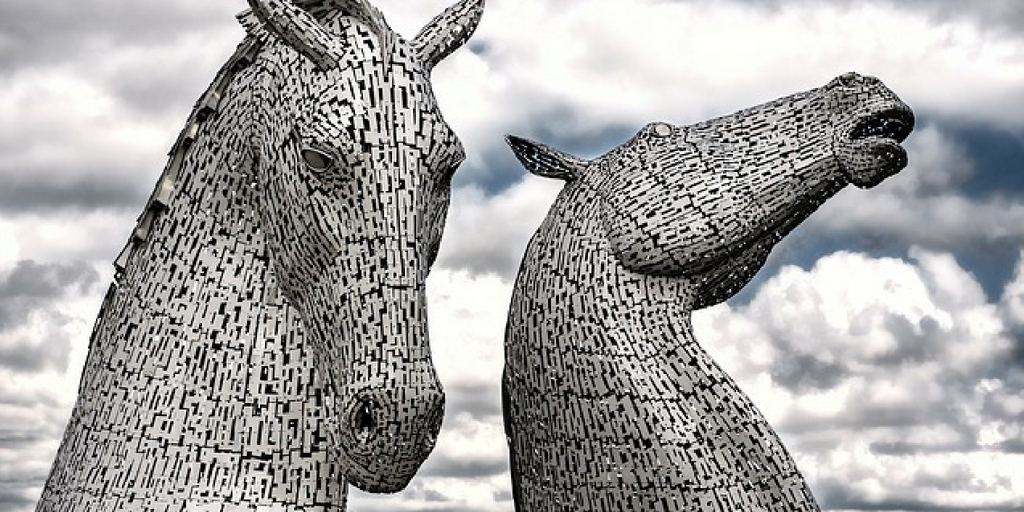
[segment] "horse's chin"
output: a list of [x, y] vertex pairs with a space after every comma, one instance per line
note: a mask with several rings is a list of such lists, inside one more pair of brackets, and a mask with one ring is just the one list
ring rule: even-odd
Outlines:
[[416, 472], [406, 475], [394, 475], [390, 476], [386, 479], [382, 479], [375, 475], [366, 475], [360, 472], [345, 473], [346, 482], [361, 491], [376, 494], [394, 494], [406, 489]]
[[908, 160], [907, 151], [900, 145], [913, 131], [915, 120], [913, 113], [906, 105], [899, 103], [875, 111], [860, 117], [848, 132], [844, 133], [844, 140], [837, 145], [837, 155], [841, 167], [849, 182], [862, 189], [868, 189], [876, 186], [889, 177], [901, 171], [907, 166]]
[[[346, 482], [364, 492], [379, 494], [393, 494], [406, 489], [433, 447], [432, 441], [428, 446], [423, 446], [418, 449], [414, 449], [405, 457], [398, 456], [398, 460], [392, 460], [395, 454], [343, 453], [339, 450], [334, 451], [334, 458], [339, 464]], [[390, 439], [390, 443], [398, 444], [402, 442]]]
[[902, 171], [908, 165], [908, 156], [906, 151], [895, 139], [867, 139], [847, 142], [840, 147], [838, 153], [841, 169], [849, 183], [862, 189], [869, 189], [878, 185], [888, 178]]

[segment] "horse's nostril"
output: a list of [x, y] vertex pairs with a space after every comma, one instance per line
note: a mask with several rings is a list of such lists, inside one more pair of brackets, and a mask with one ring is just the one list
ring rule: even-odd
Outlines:
[[376, 421], [374, 415], [376, 405], [372, 400], [366, 399], [360, 402], [356, 409], [352, 419], [352, 426], [356, 439], [361, 443], [367, 442], [373, 435], [376, 428]]

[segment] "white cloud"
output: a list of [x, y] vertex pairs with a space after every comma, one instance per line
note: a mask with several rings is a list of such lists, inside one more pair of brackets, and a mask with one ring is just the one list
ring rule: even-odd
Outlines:
[[92, 208], [138, 206], [165, 164], [167, 151], [183, 125], [186, 113], [241, 36], [240, 27], [220, 33], [188, 36], [157, 46], [111, 48], [108, 42], [95, 50], [103, 58], [57, 67], [20, 69], [0, 78], [0, 118], [18, 120], [0, 125], [0, 149], [4, 157], [0, 167], [0, 176], [9, 188], [3, 196], [5, 210], [48, 209], [68, 203]]
[[434, 453], [409, 488], [395, 496], [373, 496], [352, 489], [350, 496], [350, 509], [354, 511], [381, 511], [400, 510], [423, 512], [434, 510], [477, 512], [510, 512], [512, 508], [509, 494], [511, 482], [507, 464], [507, 452], [503, 428], [499, 420], [476, 421], [462, 415], [454, 421], [447, 421]]
[[[971, 19], [952, 17], [939, 24], [912, 6], [880, 2], [856, 3], [780, 2], [776, 9], [757, 8], [743, 2], [690, 2], [593, 0], [570, 2], [521, 0], [513, 2], [490, 2], [475, 42], [488, 48], [484, 55], [461, 52], [435, 74], [436, 89], [446, 112], [473, 147], [501, 144], [495, 134], [541, 128], [561, 134], [587, 134], [609, 125], [636, 126], [654, 120], [692, 122], [821, 85], [842, 72], [853, 70], [878, 76], [920, 112], [943, 117], [1020, 126], [1024, 118], [1024, 38], [1014, 32], [988, 30]], [[379, 2], [388, 14], [401, 12], [393, 2]], [[430, 11], [445, 4], [436, 1], [417, 11]]]
[[[1004, 369], [1013, 346], [996, 304], [989, 303], [976, 280], [949, 255], [913, 249], [909, 261], [839, 252], [819, 260], [810, 271], [786, 266], [764, 284], [748, 305], [721, 305], [694, 315], [698, 339], [751, 395], [790, 446], [820, 498], [839, 509], [857, 499], [865, 503], [920, 503], [922, 509], [946, 506], [978, 509], [1020, 504], [1024, 480], [1014, 468], [1024, 464], [1024, 454], [997, 449], [1021, 433], [1024, 423], [1011, 393], [1019, 393], [1019, 368]], [[803, 361], [794, 368], [787, 365], [794, 360]], [[985, 379], [985, 373], [1002, 376]], [[815, 374], [822, 367], [829, 373]]]
[[[748, 305], [716, 307], [694, 315], [699, 340], [751, 395], [782, 435], [821, 498], [837, 507], [892, 503], [917, 503], [920, 510], [943, 506], [977, 509], [1014, 505], [1024, 490], [1024, 479], [1013, 469], [1024, 462], [1024, 455], [999, 447], [1024, 435], [1019, 385], [1010, 376], [986, 379], [978, 376], [1007, 358], [1011, 346], [996, 304], [989, 303], [975, 279], [948, 254], [913, 249], [909, 261], [840, 252], [822, 259], [810, 271], [787, 266], [765, 283]], [[352, 510], [511, 510], [507, 498], [509, 483], [501, 419], [494, 410], [479, 414], [450, 410], [436, 450], [411, 488], [394, 496], [370, 496], [353, 492]], [[436, 364], [453, 403], [466, 391], [474, 389], [497, 407], [504, 321], [512, 280], [440, 268], [430, 277], [431, 324]], [[805, 376], [803, 383], [780, 370], [797, 357], [829, 362], [836, 378]], [[814, 371], [814, 365], [804, 363], [793, 371]], [[437, 474], [463, 471], [458, 478]]]
[[1001, 302], [1004, 313], [1008, 321], [1012, 324], [1019, 327], [1024, 328], [1024, 251], [1022, 251], [1020, 259], [1015, 271], [1013, 279], [1006, 287]]
[[447, 396], [447, 415], [434, 452], [425, 464], [411, 488], [397, 495], [388, 497], [370, 496], [353, 490], [350, 509], [355, 510], [394, 510], [427, 511], [440, 505], [447, 510], [494, 512], [512, 510], [507, 497], [501, 498], [510, 488], [506, 443], [500, 412], [500, 377], [503, 366], [504, 328], [513, 281], [490, 274], [472, 275], [465, 270], [455, 271], [442, 267], [434, 270], [428, 282], [429, 311], [433, 359]]
[[[10, 329], [0, 329], [0, 355], [3, 359], [0, 369], [0, 461], [0, 495], [8, 499], [17, 496], [24, 506], [7, 510], [32, 510], [41, 490], [42, 482], [48, 473], [77, 395], [78, 382], [87, 351], [88, 339], [100, 302], [103, 285], [96, 286], [95, 275], [85, 281], [74, 280], [49, 302], [28, 309], [18, 325]], [[9, 305], [12, 297], [5, 292], [0, 307]], [[2, 505], [16, 507], [18, 502], [6, 502]], [[0, 278], [8, 278], [10, 271], [0, 273]], [[30, 370], [11, 368], [20, 364]]]
[[524, 175], [523, 180], [495, 196], [487, 197], [479, 188], [473, 186], [456, 189], [453, 193], [450, 217], [442, 243], [438, 264], [452, 269], [466, 269], [472, 272], [496, 273], [507, 278], [514, 277], [529, 239], [539, 226], [564, 183], [557, 180], [545, 179], [528, 175]]
[[500, 374], [503, 363], [502, 351], [504, 332], [504, 325], [511, 294], [511, 281], [492, 275], [472, 276], [464, 270], [454, 271], [444, 268], [436, 268], [428, 280], [428, 287], [431, 345], [434, 361], [438, 369], [440, 379], [445, 386], [494, 386], [495, 376]]
[[15, 232], [15, 225], [0, 218], [0, 272], [8, 270], [18, 261], [20, 252], [18, 241]]
[[[93, 261], [105, 270], [103, 276], [110, 276], [112, 272], [111, 263], [128, 240], [135, 226], [136, 214], [123, 210], [102, 210], [85, 213], [64, 212], [23, 215], [7, 221], [14, 232], [21, 258], [47, 262], [62, 261]], [[6, 221], [0, 216], [0, 222]]]

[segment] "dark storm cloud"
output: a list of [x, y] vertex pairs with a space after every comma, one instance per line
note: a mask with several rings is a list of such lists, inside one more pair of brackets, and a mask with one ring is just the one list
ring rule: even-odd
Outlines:
[[931, 444], [921, 443], [912, 443], [904, 441], [884, 442], [876, 442], [870, 444], [869, 449], [873, 454], [898, 456], [909, 455], [951, 453], [963, 453], [974, 452], [979, 449], [979, 445], [971, 439], [964, 438], [958, 442], [950, 443], [935, 443]]
[[1014, 129], [974, 124], [963, 125], [952, 122], [944, 122], [938, 125], [949, 133], [950, 137], [963, 146], [974, 162], [973, 172], [963, 176], [962, 185], [957, 188], [968, 197], [985, 198], [996, 195], [1020, 197], [1024, 197], [1024, 138], [1024, 128]]
[[[944, 21], [967, 18], [975, 20], [988, 27], [1018, 31], [1024, 28], [1024, 4], [1018, 0], [995, 0], [975, 1], [953, 0], [903, 0], [895, 1], [889, 0], [889, 4], [900, 7], [905, 6], [920, 10], [932, 16], [938, 21]], [[855, 0], [839, 0], [853, 4]]]
[[[939, 378], [943, 382], [941, 400], [922, 397], [918, 400], [910, 402], [887, 403], [883, 394], [873, 395], [869, 394], [847, 402], [848, 407], [843, 416], [833, 421], [832, 427], [853, 431], [877, 428], [911, 428], [923, 425], [941, 425], [954, 431], [963, 439], [970, 440], [976, 439], [978, 435], [978, 426], [971, 422], [962, 404], [968, 404], [975, 393], [974, 386], [978, 382], [975, 377], [959, 377], [960, 382], [945, 385], [946, 380], [956, 378], [943, 376]], [[876, 377], [884, 379], [884, 374]]]
[[79, 294], [88, 293], [93, 285], [98, 281], [99, 276], [95, 269], [85, 262], [63, 263], [39, 263], [23, 259], [5, 276], [0, 277], [0, 332], [7, 331], [21, 324], [33, 310], [74, 293]]
[[449, 412], [468, 413], [475, 419], [479, 421], [488, 421], [495, 416], [502, 415], [500, 389], [496, 386], [462, 386], [456, 385], [447, 387], [446, 394], [447, 408]]
[[18, 447], [37, 442], [50, 440], [51, 434], [37, 430], [17, 430], [0, 427], [0, 449], [8, 449], [12, 447]]
[[[957, 508], [944, 508], [931, 503], [912, 502], [905, 500], [894, 500], [869, 502], [862, 496], [858, 496], [855, 490], [851, 488], [845, 479], [836, 477], [827, 477], [820, 480], [814, 489], [814, 493], [822, 507], [827, 510], [864, 510], [879, 511], [900, 510], [910, 512], [922, 511], [965, 512], [977, 512], [973, 509]], [[1008, 508], [1000, 510], [1014, 510]]]
[[[31, 261], [22, 261], [6, 275], [0, 278], [0, 335], [7, 334], [7, 339], [0, 343], [0, 367], [21, 373], [33, 373], [51, 367], [62, 370], [67, 366], [71, 342], [58, 329], [69, 321], [53, 304], [71, 295], [88, 293], [98, 280], [98, 272], [86, 263], [56, 264], [41, 264]], [[45, 322], [45, 334], [41, 340], [30, 340], [9, 333], [15, 329], [30, 322], [37, 311], [45, 316], [40, 320]]]
[[[1010, 31], [1018, 31], [1024, 28], [1024, 4], [1018, 0], [992, 0], [976, 1], [954, 0], [794, 0], [735, 0], [755, 8], [776, 10], [788, 5], [805, 4], [833, 4], [862, 6], [866, 4], [887, 5], [905, 10], [912, 9], [939, 22], [963, 19], [969, 19], [989, 28]], [[688, 2], [708, 2], [711, 0], [678, 0]]]
[[1007, 440], [1000, 443], [993, 447], [995, 451], [1005, 453], [1024, 454], [1024, 439], [1015, 439], [1011, 440]]
[[898, 341], [893, 349], [872, 358], [872, 362], [881, 367], [894, 368], [908, 364], [922, 363], [926, 361], [936, 359], [939, 348], [934, 343], [943, 336], [941, 325], [933, 318], [927, 315], [915, 323], [901, 315], [891, 314], [884, 319], [885, 330], [893, 335]]
[[[21, 482], [13, 482], [9, 484], [0, 480], [0, 503], [6, 511], [8, 505], [13, 508], [23, 507], [27, 507], [33, 504], [37, 500], [26, 497], [22, 490], [23, 486]], [[33, 485], [39, 482], [28, 482]]]
[[[831, 389], [842, 383], [852, 373], [846, 363], [839, 361], [827, 360], [818, 355], [805, 353], [794, 350], [794, 344], [786, 340], [775, 339], [774, 343], [781, 353], [772, 364], [770, 374], [774, 382], [792, 391], [804, 393]], [[933, 318], [926, 316], [915, 323], [898, 314], [886, 314], [883, 324], [886, 332], [890, 333], [896, 340], [891, 350], [872, 356], [869, 362], [875, 367], [898, 371], [900, 367], [921, 363], [938, 358], [936, 342], [943, 335], [940, 325]], [[856, 335], [858, 326], [852, 325], [850, 333]]]
[[[108, 173], [92, 173], [84, 172], [76, 176], [64, 176], [55, 173], [51, 175], [31, 172], [5, 172], [4, 165], [0, 163], [0, 176], [3, 180], [3, 186], [0, 190], [0, 213], [14, 214], [35, 213], [50, 213], [63, 210], [80, 211], [127, 208], [141, 209], [150, 191], [151, 186], [142, 184], [149, 179], [126, 180], [122, 177]], [[150, 171], [146, 176], [156, 175]]]
[[823, 361], [811, 355], [795, 354], [778, 358], [772, 366], [771, 371], [772, 380], [778, 384], [790, 390], [801, 392], [830, 389], [840, 383], [850, 373], [843, 365], [832, 362]]
[[[979, 512], [979, 508], [971, 506], [967, 507], [938, 505], [932, 502], [908, 500], [869, 501], [852, 497], [846, 500], [821, 500], [825, 506], [835, 509], [879, 512], [886, 511], [913, 512], [917, 511], [928, 512]], [[987, 512], [1019, 512], [1022, 507], [1015, 505], [984, 506], [983, 510]]]
[[11, 343], [0, 345], [0, 367], [7, 368], [15, 372], [27, 374], [40, 372], [49, 367], [62, 371], [66, 370], [70, 351], [70, 340], [62, 336], [52, 336], [45, 339], [40, 343], [22, 339]]
[[482, 188], [489, 196], [499, 194], [510, 186], [520, 181], [525, 170], [515, 160], [511, 153], [501, 146], [492, 146], [483, 152], [481, 165], [464, 165], [455, 173], [452, 183], [453, 187], [461, 187], [476, 186]]
[[46, 471], [21, 470], [18, 473], [0, 475], [0, 511], [21, 510], [30, 510], [30, 506], [34, 505], [37, 498], [35, 488], [42, 485], [48, 475]]
[[424, 465], [418, 475], [433, 477], [468, 478], [476, 478], [493, 476], [508, 471], [509, 467], [508, 461], [504, 458], [468, 458], [464, 457], [454, 458], [441, 453], [434, 453]]
[[35, 67], [60, 62], [77, 60], [83, 54], [101, 57], [96, 50], [116, 48], [121, 45], [135, 46], [164, 41], [189, 33], [205, 31], [245, 7], [244, 2], [203, 2], [188, 0], [177, 2], [153, 2], [122, 0], [95, 0], [87, 2], [41, 2], [29, 0], [3, 0], [0, 4], [3, 14], [0, 18], [0, 70], [10, 70], [25, 66]]
[[1007, 362], [1018, 368], [1024, 368], [1024, 326], [1012, 329], [1010, 333], [1009, 333], [1014, 344], [1011, 359]]
[[[584, 158], [593, 158], [601, 155], [623, 143], [642, 127], [618, 124], [599, 125], [583, 131], [571, 128], [582, 124], [577, 120], [580, 113], [570, 105], [556, 105], [531, 117], [529, 126], [511, 128], [509, 134], [534, 140], [571, 154]], [[454, 187], [478, 186], [489, 195], [497, 195], [519, 182], [527, 171], [519, 162], [505, 143], [488, 145], [482, 155], [482, 164], [463, 167], [455, 175], [453, 182]]]

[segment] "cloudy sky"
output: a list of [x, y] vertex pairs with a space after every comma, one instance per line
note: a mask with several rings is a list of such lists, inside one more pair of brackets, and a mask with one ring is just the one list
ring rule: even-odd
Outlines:
[[[851, 69], [880, 77], [916, 110], [919, 128], [909, 140], [910, 168], [872, 191], [844, 190], [778, 247], [756, 280], [729, 303], [695, 314], [698, 337], [754, 398], [791, 449], [825, 509], [836, 511], [1024, 511], [1024, 3], [1020, 0], [705, 0], [491, 0], [474, 42], [435, 70], [435, 89], [446, 116], [467, 147], [469, 162], [457, 173], [453, 205], [441, 255], [429, 284], [435, 361], [449, 395], [448, 414], [437, 449], [407, 491], [391, 496], [352, 495], [350, 511], [512, 511], [498, 391], [505, 312], [518, 259], [559, 188], [557, 183], [526, 177], [501, 140], [505, 132], [529, 136], [590, 158], [609, 150], [651, 120], [692, 123], [823, 84]], [[73, 403], [91, 326], [112, 273], [110, 263], [124, 243], [193, 102], [243, 35], [232, 14], [245, 8], [244, 0], [46, 0], [0, 0], [0, 512], [32, 511]], [[445, 0], [376, 0], [395, 28], [409, 36], [446, 5]]]

